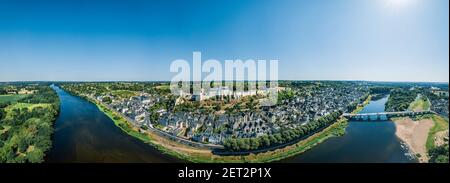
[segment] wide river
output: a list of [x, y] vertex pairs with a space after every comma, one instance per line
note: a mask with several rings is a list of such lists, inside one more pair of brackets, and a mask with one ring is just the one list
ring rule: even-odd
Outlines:
[[[331, 138], [319, 144], [308, 151], [301, 154], [281, 161], [282, 162], [296, 162], [345, 163], [409, 163], [418, 162], [408, 155], [408, 150], [404, 148], [401, 142], [395, 134], [396, 129], [395, 124], [391, 121], [349, 121], [349, 125], [346, 129], [345, 135]], [[375, 101], [371, 101], [360, 113], [384, 112], [388, 97], [383, 98]]]
[[[52, 86], [59, 96], [61, 103], [60, 113], [55, 125], [55, 132], [53, 136], [53, 146], [45, 158], [46, 162], [184, 162], [162, 153], [150, 145], [128, 135], [114, 125], [113, 121], [110, 119], [93, 104], [79, 97], [71, 95], [58, 87]], [[304, 153], [281, 161], [282, 162], [417, 162], [406, 156], [407, 150], [403, 149], [399, 140], [395, 135], [395, 126], [391, 121], [377, 122], [350, 122], [345, 135], [340, 137], [331, 138]], [[373, 101], [360, 112], [379, 112], [384, 111], [384, 104], [388, 98], [384, 98], [377, 101]]]

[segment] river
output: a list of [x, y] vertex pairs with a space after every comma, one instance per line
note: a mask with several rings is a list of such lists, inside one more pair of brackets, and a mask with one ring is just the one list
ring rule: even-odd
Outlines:
[[[47, 154], [45, 160], [50, 163], [57, 162], [183, 162], [183, 161], [162, 153], [153, 147], [133, 137], [128, 135], [114, 125], [113, 121], [96, 107], [97, 106], [81, 98], [68, 93], [56, 86], [52, 86], [60, 98], [61, 103], [59, 115], [55, 125], [55, 132], [53, 136], [53, 147]], [[331, 138], [307, 151], [301, 154], [283, 160], [280, 162], [316, 162], [320, 163], [325, 162], [350, 163], [348, 162], [404, 163], [417, 162], [406, 155], [407, 150], [402, 147], [401, 142], [395, 135], [395, 126], [393, 122], [389, 121], [378, 121], [362, 122], [350, 121], [344, 136]], [[370, 102], [360, 113], [373, 112], [380, 112], [384, 111], [384, 105], [387, 100], [387, 96], [379, 100]]]
[[[310, 150], [298, 155], [283, 160], [280, 162], [295, 162], [318, 163], [413, 163], [418, 161], [411, 158], [408, 154], [408, 150], [403, 147], [402, 143], [395, 134], [396, 127], [392, 121], [349, 121], [349, 125], [346, 129], [346, 132], [344, 136], [330, 138], [314, 147]], [[364, 113], [381, 112], [385, 111], [385, 104], [388, 98], [389, 97], [385, 97], [376, 101], [372, 101], [359, 113]]]
[[152, 146], [124, 133], [122, 130], [115, 126], [112, 120], [97, 108], [97, 106], [79, 97], [71, 95], [58, 87], [52, 85], [52, 87], [57, 93], [60, 98], [60, 113], [55, 123], [55, 130], [52, 141], [53, 148], [48, 152], [45, 161], [50, 163], [59, 162], [127, 162], [180, 162], [182, 161], [160, 152]]

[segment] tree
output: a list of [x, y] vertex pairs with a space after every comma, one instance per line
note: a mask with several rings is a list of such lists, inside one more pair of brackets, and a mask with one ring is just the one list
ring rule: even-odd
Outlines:
[[274, 137], [276, 136], [273, 135], [269, 135], [270, 143], [270, 144], [274, 145], [279, 143], [278, 139]]
[[107, 96], [106, 98], [105, 96], [102, 100], [102, 102], [109, 104], [112, 102], [111, 98]]
[[407, 110], [411, 102], [413, 102], [415, 100], [417, 93], [416, 91], [407, 89], [399, 88], [401, 89], [398, 89], [392, 90], [388, 99], [388, 100], [385, 105], [387, 111], [403, 111]]
[[240, 149], [236, 139], [231, 139], [230, 144], [231, 142], [231, 146], [234, 151], [239, 151]]
[[245, 148], [245, 144], [244, 139], [240, 138], [238, 139], [237, 140], [237, 144], [238, 148], [237, 146], [237, 151], [244, 150]]
[[430, 158], [429, 162], [434, 163], [449, 163], [449, 148], [448, 144], [446, 145], [439, 146], [431, 149], [430, 150], [429, 152]]
[[278, 143], [276, 144], [280, 144], [284, 143], [284, 140], [281, 134], [280, 133], [276, 133], [274, 136], [277, 140]]
[[8, 111], [8, 115], [12, 115], [12, 118], [5, 119], [5, 118], [0, 119], [0, 124], [6, 124], [11, 127], [7, 132], [1, 134], [2, 145], [0, 147], [0, 162], [42, 162], [43, 160], [44, 152], [51, 148], [51, 141], [50, 137], [53, 132], [53, 122], [55, 121], [59, 108], [59, 99], [55, 91], [53, 91], [49, 86], [36, 86], [37, 92], [22, 99], [18, 102], [33, 104], [50, 104], [49, 107], [34, 107], [32, 111], [26, 107], [19, 107], [13, 106], [13, 110]]
[[26, 155], [29, 162], [34, 163], [39, 163], [43, 162], [43, 160], [44, 154], [42, 150], [38, 148], [36, 148], [34, 149]]
[[5, 112], [3, 108], [0, 108], [0, 120], [4, 118], [2, 117], [5, 117]]
[[295, 140], [298, 140], [306, 136], [316, 132], [321, 129], [327, 127], [337, 121], [342, 114], [342, 111], [335, 111], [322, 117], [317, 120], [311, 121], [305, 125], [300, 126], [296, 128], [290, 129], [283, 129], [282, 132], [277, 133], [268, 135], [261, 136], [257, 138], [245, 138], [231, 139], [227, 139], [224, 143], [225, 148], [232, 151], [244, 151], [255, 150], [269, 147], [291, 142]]
[[262, 140], [260, 140], [262, 143], [264, 147], [270, 147], [271, 145], [270, 140], [268, 135], [264, 135], [263, 137], [262, 135]]
[[255, 138], [251, 138], [250, 141], [250, 149], [255, 150], [259, 148], [260, 146], [260, 144], [259, 139]]

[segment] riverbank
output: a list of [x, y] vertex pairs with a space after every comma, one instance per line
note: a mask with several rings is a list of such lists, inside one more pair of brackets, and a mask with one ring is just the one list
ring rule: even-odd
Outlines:
[[360, 111], [364, 109], [365, 106], [369, 104], [372, 99], [372, 95], [369, 95], [363, 103], [358, 105], [356, 109], [350, 113], [352, 114], [356, 114], [360, 112]]
[[[114, 121], [115, 125], [128, 134], [141, 140], [146, 143], [152, 145], [162, 152], [190, 162], [209, 163], [257, 163], [278, 161], [304, 152], [329, 138], [343, 135], [348, 124], [347, 120], [345, 118], [341, 118], [336, 122], [328, 127], [296, 143], [277, 149], [255, 154], [251, 153], [248, 155], [242, 155], [236, 156], [232, 155], [228, 156], [215, 155], [210, 149], [200, 149], [185, 145], [168, 139], [150, 131], [144, 131], [129, 124], [129, 122], [116, 112], [108, 109], [107, 107], [100, 103], [91, 99], [86, 99], [93, 103], [110, 118]], [[353, 111], [355, 114], [370, 102], [370, 95], [366, 100]]]
[[428, 136], [430, 130], [434, 124], [431, 119], [426, 119], [414, 120], [408, 117], [401, 118], [394, 118], [393, 121], [396, 126], [396, 130], [395, 135], [407, 145], [410, 152], [411, 153], [416, 156], [419, 162], [423, 163], [428, 162], [429, 158], [427, 152], [426, 144]]
[[100, 103], [94, 100], [84, 97], [82, 97], [94, 104], [105, 114], [113, 121], [116, 126], [129, 135], [134, 137], [154, 147], [159, 151], [165, 154], [167, 154], [180, 159], [185, 160], [192, 161], [190, 157], [185, 154], [197, 153], [206, 154], [211, 154], [211, 151], [207, 150], [199, 149], [195, 149], [190, 147], [165, 138], [155, 133], [149, 131], [145, 131], [145, 132], [140, 129], [129, 124], [129, 122], [116, 112], [111, 110], [104, 106]]

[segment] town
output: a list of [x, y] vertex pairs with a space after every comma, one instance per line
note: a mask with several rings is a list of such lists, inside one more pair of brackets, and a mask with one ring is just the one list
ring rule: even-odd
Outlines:
[[[357, 113], [364, 115], [371, 114], [362, 111], [374, 101], [383, 101], [384, 111], [399, 114], [413, 114], [408, 117], [401, 115], [392, 116], [382, 120], [393, 121], [398, 128], [407, 129], [405, 125], [429, 125], [431, 121], [436, 124], [436, 132], [419, 132], [427, 135], [422, 137], [434, 140], [433, 146], [428, 147], [430, 155], [425, 151], [410, 151], [422, 162], [426, 162], [428, 157], [434, 158], [431, 162], [442, 161], [441, 149], [448, 144], [448, 93], [448, 85], [437, 83], [394, 83], [355, 81], [282, 81], [273, 88], [257, 87], [252, 89], [245, 82], [236, 84], [243, 86], [244, 91], [235, 91], [235, 86], [228, 87], [220, 83], [210, 83], [211, 90], [201, 90], [199, 95], [188, 93], [174, 94], [168, 82], [60, 82], [45, 88], [48, 90], [53, 89], [58, 92], [68, 92], [73, 98], [78, 96], [91, 102], [96, 110], [103, 113], [118, 127], [128, 134], [147, 142], [188, 153], [201, 153], [198, 158], [233, 158], [248, 154], [264, 154], [292, 147], [305, 147], [296, 145], [312, 140], [344, 135], [346, 127], [357, 120], [348, 117]], [[4, 102], [0, 115], [7, 124], [1, 126], [3, 137], [10, 132], [10, 116], [15, 112], [14, 107], [29, 106], [34, 102], [39, 106], [45, 106], [46, 100], [29, 100], [43, 92], [33, 83], [26, 84], [18, 83], [0, 86], [0, 103]], [[267, 98], [271, 91], [277, 91], [276, 105], [268, 106], [263, 105], [259, 102]], [[409, 131], [396, 131], [396, 133], [403, 141], [411, 144], [415, 139], [408, 138]], [[43, 161], [37, 158], [32, 161]]]
[[[258, 106], [257, 101], [261, 96], [255, 94], [258, 92], [247, 92], [236, 97], [228, 97], [229, 90], [226, 99], [222, 96], [212, 99], [211, 94], [201, 100], [191, 99], [185, 95], [174, 96], [167, 92], [160, 92], [168, 85], [155, 86], [153, 90], [141, 91], [118, 90], [98, 89], [98, 85], [80, 84], [88, 88], [84, 90], [84, 94], [106, 105], [127, 117], [134, 125], [144, 130], [149, 129], [158, 129], [177, 137], [201, 143], [223, 145], [225, 138], [253, 138], [277, 133], [285, 129], [294, 129], [298, 127], [337, 111], [346, 112], [368, 97], [368, 87], [360, 84], [340, 84], [319, 82], [317, 83], [304, 83], [297, 86], [280, 87], [278, 105], [270, 107]], [[80, 89], [79, 84], [67, 85], [62, 86], [68, 90]]]

